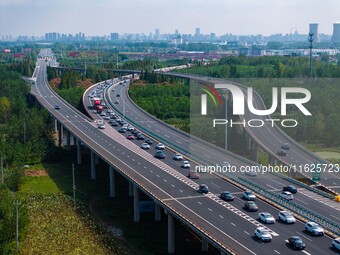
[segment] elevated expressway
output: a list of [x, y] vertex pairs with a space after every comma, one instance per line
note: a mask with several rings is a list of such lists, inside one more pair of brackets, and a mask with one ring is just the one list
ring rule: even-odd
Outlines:
[[[326, 236], [315, 239], [314, 237], [308, 236], [303, 232], [304, 226], [299, 220], [295, 225], [287, 226], [279, 222], [268, 227], [273, 236], [273, 241], [268, 244], [262, 244], [253, 238], [254, 229], [262, 224], [257, 221], [257, 217], [244, 212], [242, 208], [242, 201], [239, 193], [235, 204], [223, 202], [214, 194], [214, 190], [206, 195], [202, 195], [196, 192], [198, 184], [164, 162], [158, 160], [135, 144], [129, 141], [112, 128], [101, 130], [97, 128], [96, 124], [84, 116], [55, 94], [46, 82], [46, 61], [39, 61], [33, 78], [35, 83], [32, 87], [32, 93], [41, 105], [51, 113], [59, 124], [59, 131], [63, 130], [77, 138], [78, 148], [83, 144], [91, 150], [91, 176], [94, 180], [96, 176], [95, 160], [97, 156], [109, 164], [109, 168], [111, 189], [110, 194], [114, 194], [114, 173], [120, 173], [133, 184], [134, 202], [134, 219], [137, 223], [140, 219], [139, 208], [139, 192], [141, 191], [148, 195], [156, 204], [155, 219], [161, 207], [167, 212], [168, 222], [168, 253], [174, 253], [174, 218], [178, 219], [202, 237], [202, 249], [206, 250], [208, 243], [214, 246], [223, 253], [228, 254], [289, 254], [293, 252], [287, 247], [285, 240], [289, 236], [295, 234], [304, 235], [307, 248], [303, 253], [312, 254], [328, 254], [335, 251], [330, 249], [331, 239]], [[262, 201], [257, 201], [260, 210], [271, 212], [275, 216], [279, 213], [277, 209]], [[81, 156], [78, 149], [78, 163], [81, 163]], [[54, 110], [55, 105], [59, 105], [61, 110]], [[228, 185], [224, 181], [216, 185]], [[231, 186], [222, 186], [231, 189], [237, 187]]]
[[[299, 166], [310, 165], [318, 163], [323, 164], [331, 164], [305, 148], [286, 134], [275, 124], [273, 128], [271, 124], [264, 120], [272, 118], [269, 116], [258, 116], [250, 112], [246, 104], [245, 105], [245, 112], [243, 119], [247, 120], [252, 119], [261, 119], [266, 124], [262, 127], [256, 128], [246, 125], [246, 131], [253, 140], [251, 141], [254, 145], [259, 146], [269, 154], [270, 161], [274, 163], [274, 159], [288, 166]], [[208, 83], [212, 85], [217, 84], [231, 84], [240, 88], [245, 96], [245, 100], [247, 100], [247, 87], [241, 84], [221, 79], [196, 75], [184, 74], [177, 74], [173, 73], [168, 75], [189, 79], [199, 82]], [[331, 171], [326, 171], [321, 173], [321, 180], [318, 182], [339, 194], [340, 192], [340, 173], [333, 170]], [[258, 93], [254, 93], [253, 102], [255, 109], [262, 110], [266, 109], [263, 101], [261, 97]], [[280, 156], [276, 153], [283, 143], [289, 143], [291, 148], [287, 153], [287, 156]], [[312, 179], [312, 173], [302, 171], [302, 173]]]
[[[236, 196], [235, 201], [229, 203], [230, 208], [236, 211], [239, 216], [257, 222], [257, 214], [246, 212], [243, 208], [244, 201], [241, 197], [243, 190], [234, 185], [231, 184], [218, 177], [208, 174], [201, 174], [200, 180], [191, 180], [187, 178], [185, 181], [189, 181], [197, 186], [200, 183], [206, 183], [210, 188], [213, 198], [216, 202], [220, 201], [217, 197], [220, 192], [224, 190], [232, 191]], [[95, 92], [95, 86], [86, 91], [83, 98], [84, 105], [91, 117], [96, 120], [102, 119], [99, 115], [93, 112], [92, 102], [89, 96]], [[161, 161], [170, 167], [179, 174], [186, 175], [187, 171], [180, 167], [180, 163], [171, 159], [174, 150], [166, 150], [167, 157]], [[204, 209], [207, 211], [205, 217], [219, 217], [224, 222], [228, 221], [232, 229], [227, 231], [235, 231], [242, 233], [241, 231], [235, 228], [239, 223], [231, 222], [225, 217], [229, 218], [229, 214], [218, 214], [209, 207]], [[281, 236], [280, 232], [285, 231], [291, 227], [293, 228], [287, 231], [291, 234], [296, 233], [300, 233], [303, 228], [299, 227], [296, 231], [295, 226], [287, 226], [279, 222], [276, 224], [269, 227], [271, 228], [275, 228], [273, 235], [277, 237]], [[262, 201], [258, 200], [257, 203], [259, 207], [259, 211], [268, 211], [273, 215], [277, 215], [279, 210], [272, 206]], [[128, 113], [130, 110], [126, 104], [121, 101], [125, 99], [122, 93], [119, 98], [115, 98], [121, 102], [117, 105], [122, 108], [121, 118], [126, 118]], [[111, 127], [107, 122], [105, 130], [113, 135], [118, 133], [119, 126], [115, 128]], [[123, 92], [121, 89], [126, 89], [127, 86], [120, 86], [116, 84], [108, 90], [114, 89], [116, 94]], [[140, 146], [143, 141], [134, 140], [127, 142], [134, 144], [141, 150]], [[150, 150], [142, 152], [148, 153], [152, 158], [156, 149], [152, 148]], [[247, 235], [251, 238], [252, 233], [244, 229], [243, 233]], [[127, 133], [117, 135], [126, 140]], [[275, 248], [274, 251], [270, 252], [283, 254]], [[205, 205], [200, 201], [196, 201], [200, 206]], [[155, 178], [159, 178], [156, 173]], [[310, 241], [314, 240], [307, 237]], [[146, 124], [150, 124], [147, 120]], [[169, 183], [167, 179], [165, 183]], [[289, 253], [289, 250], [284, 253]], [[308, 252], [313, 253], [312, 250]], [[183, 190], [179, 191], [183, 193]], [[142, 120], [143, 124], [144, 120]]]
[[[212, 163], [227, 161], [238, 169], [242, 166], [255, 164], [255, 163], [239, 156], [216, 147], [210, 144], [197, 140], [195, 144], [199, 144], [199, 154], [195, 156], [195, 147], [190, 149], [191, 143], [195, 138], [160, 121], [144, 111], [133, 102], [128, 95], [128, 90], [129, 86], [123, 86], [119, 85], [108, 89], [105, 96], [109, 104], [111, 101], [111, 106], [122, 114], [124, 118], [131, 122], [142, 131], [162, 142], [171, 148], [178, 151], [200, 163], [212, 162]], [[318, 190], [314, 189], [308, 190], [308, 186], [298, 182], [295, 182], [303, 186], [298, 187], [298, 193], [294, 195], [294, 201], [304, 207], [321, 215], [340, 225], [340, 217], [338, 217], [340, 210], [340, 204], [331, 199], [318, 194]], [[255, 177], [251, 177], [245, 174], [240, 174], [239, 177], [248, 181], [251, 185], [247, 186], [250, 190], [255, 185], [259, 185], [265, 190], [277, 194], [281, 191], [283, 186], [294, 184], [291, 179], [287, 178], [286, 179], [279, 175], [268, 174], [260, 174]], [[214, 175], [204, 182], [211, 188], [215, 189], [214, 193], [220, 193], [226, 189], [225, 185], [225, 181], [220, 182], [220, 178], [218, 178]], [[230, 176], [219, 175], [219, 177], [225, 178]], [[119, 104], [112, 104], [118, 99]], [[172, 156], [172, 153], [168, 153], [170, 157]]]

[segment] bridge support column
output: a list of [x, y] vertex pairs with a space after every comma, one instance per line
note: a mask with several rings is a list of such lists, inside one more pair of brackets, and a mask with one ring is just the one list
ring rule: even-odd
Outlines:
[[257, 163], [258, 161], [258, 146], [256, 142], [254, 140], [252, 148], [252, 160]]
[[137, 185], [134, 184], [133, 186], [134, 200], [134, 222], [139, 222], [140, 220], [140, 215], [139, 200], [140, 202], [139, 195], [139, 190], [137, 186]]
[[98, 165], [99, 163], [99, 158], [97, 154], [95, 154], [95, 164]]
[[246, 141], [247, 149], [248, 152], [251, 151], [251, 142], [252, 142], [250, 137], [248, 133], [245, 132]]
[[77, 164], [80, 165], [82, 164], [82, 160], [81, 147], [81, 141], [78, 139], [76, 139], [77, 149]]
[[116, 194], [115, 189], [115, 173], [113, 168], [114, 167], [110, 165], [109, 168], [109, 174], [110, 190], [110, 197], [115, 197]]
[[175, 252], [175, 238], [174, 221], [174, 217], [168, 213], [168, 254], [174, 254]]
[[155, 221], [161, 221], [161, 208], [159, 204], [155, 203]]
[[73, 146], [76, 146], [77, 142], [77, 138], [73, 135]]
[[58, 123], [57, 119], [54, 119], [54, 132], [56, 133], [58, 130]]
[[132, 182], [130, 180], [129, 182], [129, 197], [132, 197], [133, 195], [133, 186], [134, 186]]
[[60, 123], [58, 127], [58, 146], [61, 147], [63, 143], [63, 125]]
[[276, 165], [276, 161], [274, 157], [272, 155], [268, 154], [268, 164], [272, 166], [275, 166]]
[[95, 160], [95, 156], [96, 156], [94, 152], [92, 150], [91, 152], [91, 178], [92, 180], [96, 179], [96, 171]]
[[70, 150], [71, 148], [71, 134], [68, 130], [67, 132], [67, 150]]
[[206, 238], [204, 237], [202, 237], [202, 252], [204, 253], [208, 252], [208, 242]]

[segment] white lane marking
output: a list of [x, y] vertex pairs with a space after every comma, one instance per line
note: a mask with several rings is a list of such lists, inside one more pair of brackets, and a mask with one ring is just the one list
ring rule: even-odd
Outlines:
[[273, 251], [276, 252], [278, 254], [279, 254], [281, 253], [276, 250]]
[[218, 216], [223, 219], [224, 217], [221, 215]]
[[210, 183], [218, 188], [219, 188], [221, 187], [216, 184], [212, 182]]
[[303, 250], [301, 251], [307, 255], [311, 255], [311, 253], [306, 252], [308, 251]]
[[305, 235], [297, 231], [295, 232], [298, 234], [304, 236], [304, 238], [305, 238], [311, 242], [313, 242], [312, 239], [309, 238]]
[[276, 188], [268, 184], [266, 184], [267, 186], [274, 190], [276, 190]]
[[168, 181], [164, 179], [164, 182], [166, 182]]
[[178, 190], [182, 193], [183, 193], [183, 190]]
[[210, 208], [207, 209], [212, 212], [212, 209]]
[[305, 204], [308, 205], [310, 205], [308, 203], [304, 202], [304, 201], [297, 198], [294, 199], [299, 201], [300, 201], [300, 202]]
[[201, 205], [202, 205], [202, 203], [198, 201], [197, 203]]
[[232, 223], [230, 224], [233, 225], [235, 228], [236, 226], [236, 224]]
[[246, 233], [248, 236], [249, 234], [249, 232], [245, 231], [243, 232]]

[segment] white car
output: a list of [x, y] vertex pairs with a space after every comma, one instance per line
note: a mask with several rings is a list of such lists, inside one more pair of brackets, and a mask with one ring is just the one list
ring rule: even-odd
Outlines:
[[245, 191], [243, 194], [243, 198], [249, 201], [253, 201], [257, 198], [256, 197], [251, 191]]
[[101, 112], [100, 115], [100, 116], [104, 116], [102, 117], [106, 116], [105, 112]]
[[332, 243], [332, 247], [340, 251], [340, 238], [335, 238], [337, 239], [333, 239]]
[[275, 219], [270, 213], [266, 212], [263, 212], [259, 213], [259, 218], [262, 222], [270, 224], [271, 222], [272, 224], [276, 222]]
[[147, 143], [142, 143], [141, 148], [144, 149], [150, 149], [150, 145]]
[[110, 120], [110, 116], [105, 116], [104, 119], [106, 120]]
[[164, 144], [160, 143], [159, 142], [156, 146], [156, 149], [159, 150], [164, 150], [165, 148]]
[[99, 124], [98, 127], [100, 129], [105, 129], [105, 124]]
[[282, 191], [282, 193], [281, 191], [279, 195], [281, 195], [279, 196], [287, 200], [293, 200], [294, 197], [293, 197], [292, 193], [291, 193], [287, 191]]
[[323, 228], [320, 227], [317, 223], [313, 222], [307, 222], [305, 225], [305, 230], [316, 236], [322, 235], [320, 236], [324, 235], [324, 231]]
[[189, 161], [183, 161], [182, 163], [182, 167], [185, 168], [190, 168], [190, 164]]
[[280, 211], [278, 217], [280, 220], [286, 223], [295, 223], [296, 221], [295, 217], [289, 212], [285, 211]]
[[173, 159], [178, 160], [183, 160], [183, 156], [182, 155], [177, 153], [178, 154], [174, 154], [173, 157]]
[[272, 239], [272, 237], [268, 230], [263, 227], [259, 227], [257, 228], [256, 228], [255, 232], [255, 236], [259, 238], [262, 242], [270, 242]]
[[135, 128], [132, 126], [128, 126], [127, 130], [129, 131], [133, 131]]

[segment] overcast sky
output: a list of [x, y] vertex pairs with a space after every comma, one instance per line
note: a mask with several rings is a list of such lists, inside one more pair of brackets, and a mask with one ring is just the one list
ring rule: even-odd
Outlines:
[[0, 0], [0, 35], [42, 35], [46, 32], [74, 33], [83, 32], [87, 35], [107, 35], [112, 32], [125, 33], [154, 33], [155, 28], [159, 28], [161, 33], [173, 33], [178, 28], [180, 33], [195, 33], [195, 28], [200, 26], [202, 34], [216, 33], [218, 35], [229, 33], [241, 35], [246, 34], [261, 34], [266, 35], [278, 33], [286, 34], [296, 29], [300, 33], [308, 33], [308, 24], [312, 22], [319, 22], [319, 33], [332, 34], [333, 23], [340, 21], [340, 0]]

